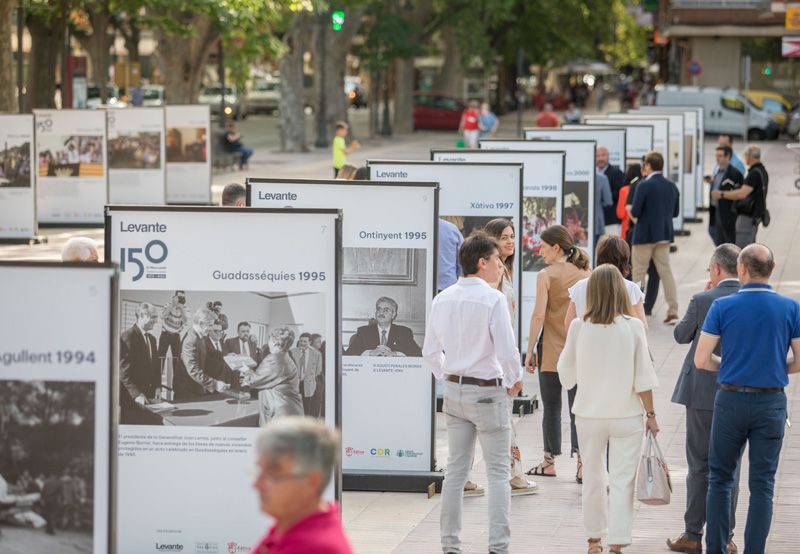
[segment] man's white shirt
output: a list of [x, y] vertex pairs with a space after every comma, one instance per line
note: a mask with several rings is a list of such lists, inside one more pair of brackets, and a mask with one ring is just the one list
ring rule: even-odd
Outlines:
[[465, 277], [443, 291], [434, 298], [425, 336], [422, 352], [425, 360], [430, 366], [435, 377], [442, 380], [447, 375], [453, 375], [485, 379], [501, 378], [505, 387], [510, 388], [521, 380], [522, 369], [505, 296], [479, 277]]

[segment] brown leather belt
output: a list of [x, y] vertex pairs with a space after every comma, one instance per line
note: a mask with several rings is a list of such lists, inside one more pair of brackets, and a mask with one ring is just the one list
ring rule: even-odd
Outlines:
[[502, 379], [498, 378], [488, 380], [464, 376], [452, 375], [447, 375], [446, 380], [464, 385], [476, 385], [482, 387], [487, 387], [502, 386]]
[[784, 392], [784, 388], [780, 387], [764, 388], [760, 388], [741, 386], [726, 384], [721, 384], [719, 388], [722, 390], [728, 391], [748, 393], [758, 393], [762, 394], [767, 393], [777, 393]]

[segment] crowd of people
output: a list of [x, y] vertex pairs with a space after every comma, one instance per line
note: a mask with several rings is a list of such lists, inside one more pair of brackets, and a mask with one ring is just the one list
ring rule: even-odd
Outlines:
[[160, 143], [160, 133], [154, 132], [143, 132], [133, 135], [121, 135], [108, 141], [109, 151], [109, 168], [114, 169], [158, 169], [160, 165], [161, 150]]
[[0, 154], [0, 187], [29, 187], [31, 183], [30, 178], [30, 158], [31, 154], [30, 149], [30, 142], [26, 142], [18, 146], [6, 147]]
[[87, 136], [75, 135], [66, 137], [62, 146], [55, 150], [47, 149], [39, 153], [38, 160], [38, 172], [40, 176], [80, 176], [80, 164], [100, 164], [104, 162], [103, 154], [102, 137], [98, 136]]
[[[324, 412], [324, 358], [325, 344], [320, 334], [303, 333], [296, 337], [293, 330], [285, 326], [271, 326], [265, 344], [259, 344], [251, 331], [251, 324], [244, 320], [236, 324], [234, 336], [221, 301], [210, 301], [194, 311], [187, 306], [185, 292], [178, 290], [164, 307], [142, 302], [135, 308], [135, 323], [122, 332], [120, 339], [120, 396], [121, 424], [152, 424], [153, 419], [143, 407], [162, 400], [179, 401], [235, 390], [249, 393], [259, 401], [259, 421], [265, 423], [276, 417], [290, 415], [306, 415], [319, 418]], [[152, 330], [160, 323], [160, 333], [157, 338]]]

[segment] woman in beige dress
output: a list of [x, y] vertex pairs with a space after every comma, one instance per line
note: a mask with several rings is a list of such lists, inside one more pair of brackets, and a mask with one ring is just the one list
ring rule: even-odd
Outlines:
[[[563, 225], [554, 225], [541, 232], [541, 255], [548, 266], [537, 275], [536, 301], [530, 324], [529, 342], [525, 363], [526, 370], [533, 374], [538, 360], [540, 392], [543, 409], [543, 420], [544, 460], [526, 474], [547, 477], [556, 477], [555, 457], [561, 454], [561, 432], [562, 388], [557, 371], [557, 363], [566, 340], [565, 318], [570, 301], [569, 289], [579, 281], [590, 276], [588, 255], [575, 244], [568, 230]], [[570, 412], [571, 427], [571, 454], [579, 453], [576, 477], [578, 483], [582, 483], [582, 467], [574, 419]], [[568, 391], [568, 401], [571, 408], [576, 392], [575, 388]], [[538, 341], [538, 355], [533, 354]]]

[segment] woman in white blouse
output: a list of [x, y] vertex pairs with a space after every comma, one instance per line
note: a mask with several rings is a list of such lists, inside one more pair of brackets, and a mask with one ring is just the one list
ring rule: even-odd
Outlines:
[[[623, 276], [627, 278], [631, 271], [631, 253], [629, 245], [621, 237], [606, 235], [599, 242], [596, 249], [596, 267], [607, 263], [617, 267]], [[573, 319], [582, 318], [586, 310], [588, 278], [578, 282], [569, 289], [570, 302], [565, 319], [565, 327], [568, 329]], [[642, 322], [646, 334], [648, 329], [644, 306], [644, 300], [645, 296], [638, 284], [626, 279], [624, 282], [633, 311], [633, 315]]]
[[[573, 408], [584, 468], [582, 505], [584, 524], [589, 544], [588, 554], [602, 553], [601, 538], [607, 526], [610, 552], [621, 553], [622, 547], [631, 544], [634, 501], [634, 483], [641, 450], [644, 428], [657, 435], [659, 429], [655, 417], [652, 393], [658, 382], [649, 354], [644, 327], [638, 319], [633, 317], [628, 293], [621, 273], [614, 265], [604, 264], [595, 269], [588, 281], [587, 310], [582, 318], [576, 318], [569, 327], [566, 343], [558, 362], [559, 379], [566, 389], [578, 386]], [[605, 449], [608, 443], [610, 454], [608, 488], [606, 493]]]

